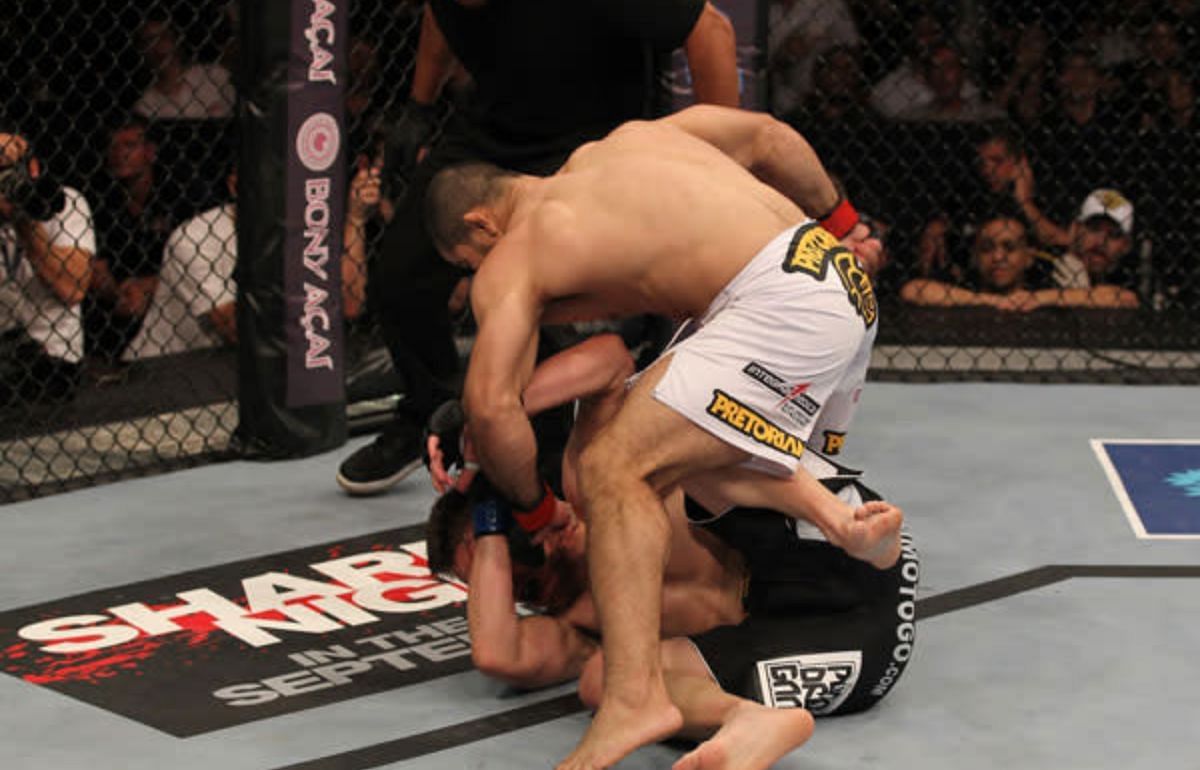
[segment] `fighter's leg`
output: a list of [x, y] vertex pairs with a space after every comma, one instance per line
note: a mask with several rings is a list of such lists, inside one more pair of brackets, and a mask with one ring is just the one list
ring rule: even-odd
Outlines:
[[726, 468], [714, 473], [692, 475], [683, 482], [687, 493], [711, 511], [723, 511], [733, 506], [771, 509], [814, 524], [830, 542], [854, 556], [882, 569], [892, 566], [900, 556], [900, 533], [904, 516], [899, 508], [885, 503], [869, 503], [854, 509], [841, 500], [803, 468], [799, 467], [791, 477], [776, 477], [746, 468]]
[[722, 441], [655, 399], [651, 392], [670, 362], [669, 357], [656, 363], [631, 390], [619, 410], [581, 454], [579, 464], [579, 492], [589, 517], [588, 555], [590, 580], [603, 636], [605, 687], [600, 707], [581, 744], [559, 768], [605, 768], [638, 747], [677, 732], [682, 718], [667, 694], [658, 653], [663, 568], [667, 557], [670, 525], [659, 494], [689, 473], [738, 464], [747, 454]]

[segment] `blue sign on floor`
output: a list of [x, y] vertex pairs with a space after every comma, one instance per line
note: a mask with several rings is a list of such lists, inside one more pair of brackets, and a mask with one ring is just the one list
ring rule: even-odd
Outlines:
[[1200, 441], [1108, 440], [1092, 440], [1093, 447], [1138, 538], [1200, 538]]

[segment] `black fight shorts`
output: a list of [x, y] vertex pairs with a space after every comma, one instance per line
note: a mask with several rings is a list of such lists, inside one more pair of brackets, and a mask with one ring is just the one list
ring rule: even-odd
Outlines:
[[[918, 556], [908, 531], [902, 533], [902, 556], [894, 567], [882, 572], [825, 542], [784, 537], [780, 532], [793, 533], [786, 518], [777, 513], [738, 511], [719, 519], [742, 530], [743, 552], [751, 573], [749, 590], [745, 600], [748, 617], [737, 626], [720, 627], [690, 638], [723, 690], [775, 708], [806, 708], [815, 716], [846, 714], [869, 709], [894, 687], [911, 657], [915, 640], [915, 602], [919, 571]], [[763, 530], [745, 538], [747, 528], [752, 532], [760, 525]]]

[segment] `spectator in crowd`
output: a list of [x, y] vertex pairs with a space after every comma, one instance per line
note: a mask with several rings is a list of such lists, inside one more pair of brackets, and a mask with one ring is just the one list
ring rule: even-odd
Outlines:
[[[838, 44], [817, 56], [813, 71], [815, 89], [807, 95], [800, 108], [783, 118], [804, 135], [818, 152], [827, 170], [839, 178], [839, 183], [856, 191], [853, 196], [860, 205], [882, 211], [886, 207], [869, 196], [877, 191], [877, 180], [881, 169], [894, 159], [894, 148], [883, 140], [879, 117], [868, 102], [868, 84], [860, 66], [861, 51], [853, 47]], [[854, 137], [854, 141], [847, 141], [847, 137]]]
[[1069, 249], [1054, 260], [1054, 282], [1062, 290], [1052, 303], [1059, 305], [1101, 307], [1138, 307], [1137, 293], [1138, 279], [1136, 268], [1124, 261], [1132, 252], [1134, 212], [1133, 204], [1118, 191], [1111, 189], [1097, 189], [1086, 197], [1069, 229]]
[[834, 46], [857, 46], [861, 40], [849, 7], [844, 0], [774, 0], [769, 7], [768, 61], [771, 72], [771, 110], [777, 115], [784, 115], [798, 108], [814, 88], [814, 66], [818, 57]]
[[[200, 349], [235, 344], [237, 340], [235, 267], [237, 259], [236, 204], [231, 200], [182, 223], [168, 238], [157, 285], [142, 327], [126, 349], [123, 359], [130, 361]], [[380, 168], [361, 164], [350, 185], [341, 264], [343, 315], [352, 320], [361, 312], [365, 297], [365, 224], [380, 200]], [[226, 179], [230, 197], [236, 199], [237, 174], [234, 168]]]
[[157, 147], [148, 135], [148, 122], [140, 116], [133, 116], [117, 125], [111, 134], [106, 160], [106, 188], [95, 213], [98, 248], [84, 310], [84, 321], [87, 352], [114, 362], [137, 331], [155, 290], [159, 268], [167, 236], [190, 212], [178, 189], [162, 177], [156, 163]]
[[[351, 494], [374, 494], [390, 488], [420, 466], [422, 429], [435, 407], [458, 391], [460, 371], [448, 301], [463, 275], [438, 257], [426, 231], [423, 212], [425, 187], [438, 170], [455, 162], [480, 159], [526, 173], [551, 174], [579, 144], [602, 137], [622, 122], [655, 113], [657, 80], [648, 63], [669, 62], [671, 50], [682, 45], [687, 56], [697, 100], [736, 106], [739, 99], [733, 27], [727, 18], [704, 0], [578, 4], [548, 0], [520, 3], [436, 0], [425, 5], [410, 98], [402, 117], [394, 121], [385, 168], [389, 195], [404, 195], [384, 235], [368, 283], [371, 304], [395, 365], [406, 386], [394, 420], [375, 441], [352, 454], [338, 467], [337, 482]], [[434, 125], [431, 111], [447, 79], [459, 64], [473, 78], [474, 88], [446, 124], [441, 142], [416, 164], [417, 149], [427, 141]]]
[[969, 261], [962, 257], [971, 254], [976, 235], [975, 225], [982, 217], [1002, 215], [1018, 219], [1022, 217], [1016, 193], [1017, 183], [1030, 163], [1020, 136], [1008, 125], [998, 124], [988, 128], [975, 147], [975, 168], [970, 179], [963, 185], [950, 186], [945, 192], [945, 199], [938, 201], [939, 211], [922, 227], [917, 246], [916, 276], [954, 283], [965, 280], [970, 269]]
[[1010, 32], [1013, 39], [1012, 49], [998, 52], [1005, 58], [1006, 73], [994, 93], [993, 100], [996, 105], [1005, 110], [1017, 123], [1027, 126], [1035, 123], [1039, 120], [1044, 109], [1043, 98], [1050, 58], [1049, 54], [1050, 36], [1045, 26], [1038, 20]]
[[1127, 121], [1102, 94], [1103, 76], [1092, 49], [1085, 47], [1075, 47], [1068, 50], [1059, 61], [1056, 85], [1056, 98], [1039, 124], [1033, 127], [1031, 144], [1049, 172], [1045, 177], [1051, 183], [1042, 186], [1041, 191], [1047, 205], [1057, 211], [1069, 210], [1098, 183], [1111, 179], [1121, 173], [1119, 166], [1131, 137]]
[[829, 48], [815, 57], [812, 72], [814, 88], [804, 99], [797, 109], [782, 117], [803, 132], [820, 152], [823, 160], [836, 167], [838, 163], [830, 153], [840, 149], [844, 154], [861, 153], [861, 147], [851, 147], [845, 136], [861, 136], [860, 131], [868, 129], [876, 124], [878, 117], [868, 102], [869, 88], [860, 65], [861, 51], [855, 47], [840, 44]]
[[1138, 169], [1139, 173], [1129, 175], [1127, 192], [1139, 200], [1153, 203], [1142, 208], [1141, 230], [1153, 232], [1151, 275], [1141, 275], [1153, 285], [1140, 287], [1142, 297], [1154, 297], [1155, 308], [1181, 305], [1195, 307], [1194, 292], [1200, 288], [1200, 275], [1195, 268], [1195, 255], [1200, 252], [1200, 238], [1196, 226], [1196, 202], [1200, 200], [1200, 176], [1194, 173], [1176, 173], [1175, 169], [1196, 169], [1200, 166], [1200, 121], [1197, 117], [1194, 79], [1181, 70], [1172, 70], [1167, 77], [1162, 109], [1151, 115], [1143, 113], [1142, 130], [1135, 145], [1129, 148], [1128, 167]]
[[955, 47], [945, 44], [934, 47], [921, 63], [921, 75], [928, 97], [901, 110], [896, 116], [900, 120], [931, 123], [968, 123], [994, 120], [1004, 116], [1001, 109], [983, 99], [978, 87], [969, 81], [961, 55]]
[[[935, 49], [947, 43], [943, 24], [934, 13], [926, 11], [917, 14], [909, 25], [907, 52], [900, 64], [885, 75], [871, 90], [870, 103], [878, 113], [887, 118], [897, 118], [906, 111], [920, 110], [933, 102], [935, 97], [926, 78], [926, 63]], [[961, 94], [966, 101], [979, 99], [979, 88], [970, 78], [964, 78]]]
[[76, 189], [58, 186], [43, 170], [26, 137], [12, 131], [0, 131], [0, 342], [0, 406], [14, 401], [31, 402], [69, 398], [77, 385], [84, 344], [80, 305], [90, 281], [95, 244], [90, 205]]
[[178, 30], [169, 18], [160, 13], [153, 13], [142, 24], [136, 34], [137, 43], [152, 74], [152, 81], [133, 106], [133, 112], [151, 120], [228, 118], [232, 115], [235, 95], [229, 72], [219, 64], [206, 64], [189, 61]]
[[1075, 44], [1090, 48], [1096, 52], [1097, 63], [1105, 74], [1124, 66], [1137, 59], [1138, 49], [1136, 40], [1129, 32], [1124, 22], [1126, 14], [1121, 1], [1111, 2], [1085, 6], [1076, 9], [1075, 18], [1078, 28], [1078, 34]]
[[1200, 135], [1200, 121], [1197, 117], [1196, 79], [1183, 70], [1176, 69], [1169, 72], [1166, 79], [1165, 112], [1150, 128], [1158, 128], [1186, 135], [1190, 132], [1192, 136]]
[[985, 220], [977, 230], [971, 252], [971, 270], [963, 280], [955, 282], [933, 278], [914, 278], [901, 287], [901, 299], [914, 304], [932, 306], [987, 306], [1010, 310], [1028, 309], [1016, 303], [1014, 299], [1027, 297], [1027, 291], [1051, 286], [1044, 270], [1036, 265], [1036, 256], [1030, 245], [1025, 225], [1017, 218], [1001, 215]]

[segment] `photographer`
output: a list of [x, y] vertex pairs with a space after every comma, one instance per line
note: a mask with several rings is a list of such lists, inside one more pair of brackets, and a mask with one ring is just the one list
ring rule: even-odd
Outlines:
[[80, 306], [90, 279], [95, 243], [90, 208], [79, 191], [60, 186], [44, 173], [27, 140], [18, 134], [0, 131], [0, 405], [70, 398], [79, 378], [79, 364], [84, 350]]

